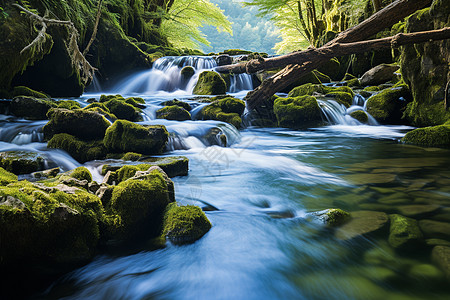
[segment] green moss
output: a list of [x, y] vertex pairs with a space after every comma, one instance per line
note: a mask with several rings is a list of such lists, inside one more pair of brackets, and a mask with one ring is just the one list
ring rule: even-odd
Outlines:
[[[137, 171], [141, 171], [141, 168], [135, 165], [125, 165], [118, 170], [116, 171], [118, 182], [121, 182], [126, 180], [134, 176]], [[149, 165], [147, 168], [148, 169]]]
[[135, 161], [139, 160], [142, 156], [142, 154], [137, 153], [133, 152], [129, 152], [125, 154], [124, 154], [121, 159], [127, 161]]
[[130, 121], [138, 121], [140, 116], [139, 111], [132, 105], [123, 101], [119, 100], [115, 98], [108, 101], [104, 103], [111, 113], [115, 115], [118, 119], [122, 119]]
[[50, 98], [49, 96], [42, 92], [39, 92], [24, 86], [17, 86], [13, 88], [12, 95], [13, 97], [20, 96], [28, 96], [36, 98]]
[[178, 99], [173, 99], [173, 100], [162, 102], [161, 105], [166, 106], [171, 106], [176, 105], [183, 108], [188, 111], [191, 111], [192, 108], [189, 103], [182, 101], [176, 100]]
[[251, 52], [253, 51], [249, 51], [240, 49], [228, 49], [218, 53], [219, 54], [227, 54], [231, 56], [238, 55], [245, 55], [253, 53]]
[[80, 103], [76, 101], [72, 100], [60, 100], [56, 102], [57, 107], [59, 108], [70, 109], [68, 110], [80, 109], [81, 107]]
[[364, 87], [363, 91], [372, 92], [380, 91], [381, 90], [380, 87], [376, 86], [369, 86], [365, 88]]
[[11, 101], [10, 108], [10, 112], [17, 117], [21, 117], [32, 120], [42, 120], [47, 119], [47, 113], [51, 108], [57, 105], [52, 101], [25, 96], [20, 96], [15, 98]]
[[69, 134], [63, 133], [55, 134], [49, 141], [47, 145], [48, 148], [55, 148], [64, 150], [69, 153], [72, 157], [81, 163], [94, 160], [104, 159], [106, 155], [106, 150], [101, 140], [87, 142], [80, 140], [73, 136]]
[[352, 79], [356, 79], [358, 78], [353, 75], [349, 73], [345, 73], [343, 80], [345, 81], [354, 80]]
[[353, 97], [350, 93], [346, 92], [332, 92], [327, 94], [326, 93], [325, 97], [330, 97], [344, 105], [348, 108], [349, 107], [353, 104]]
[[93, 181], [92, 180], [92, 176], [89, 170], [85, 167], [79, 167], [75, 169], [70, 173], [70, 176], [76, 179], [81, 180], [86, 180], [89, 182]]
[[209, 231], [212, 226], [205, 214], [199, 207], [190, 205], [186, 206], [178, 206], [175, 202], [168, 205], [164, 218], [164, 226], [163, 235], [167, 237], [171, 242], [178, 245], [191, 243], [199, 239]]
[[352, 87], [361, 87], [361, 86], [360, 82], [358, 78], [353, 78], [355, 79], [351, 79], [347, 81], [347, 86]]
[[1, 167], [0, 168], [0, 185], [8, 185], [9, 183], [16, 182], [18, 179], [16, 175], [7, 171]]
[[351, 117], [357, 120], [362, 123], [366, 123], [368, 122], [368, 118], [367, 114], [363, 111], [362, 110], [358, 110], [351, 113], [350, 114]]
[[168, 133], [165, 127], [161, 125], [147, 126], [147, 127], [123, 120], [117, 120], [106, 132], [104, 143], [109, 152], [121, 153], [134, 152], [145, 154], [159, 154], [164, 150], [168, 140]]
[[407, 104], [406, 98], [407, 100], [410, 96], [409, 91], [406, 86], [402, 86], [397, 88], [392, 88], [386, 89], [375, 95], [369, 98], [366, 105], [368, 113], [372, 115], [376, 120], [382, 123], [395, 124], [402, 123], [402, 118], [404, 110]]
[[394, 214], [389, 216], [391, 224], [390, 227], [390, 233], [388, 241], [391, 246], [397, 249], [413, 252], [415, 249], [419, 242], [420, 243], [423, 238], [423, 235], [416, 220], [396, 214]]
[[194, 94], [201, 95], [217, 95], [226, 94], [227, 88], [226, 83], [222, 77], [218, 73], [211, 71], [205, 71], [200, 74], [197, 83], [193, 91]]
[[242, 121], [241, 116], [245, 109], [245, 102], [239, 99], [231, 97], [226, 97], [214, 101], [210, 104], [204, 107], [199, 114], [199, 118], [206, 119], [216, 120], [226, 122], [233, 125], [237, 128], [240, 128]]
[[339, 60], [337, 58], [333, 58], [319, 67], [317, 70], [322, 73], [327, 75], [333, 80], [339, 80], [340, 68], [341, 67], [340, 64]]
[[187, 66], [182, 68], [180, 73], [183, 78], [183, 79], [187, 80], [191, 78], [195, 73], [195, 72], [194, 68], [190, 66]]
[[97, 113], [79, 109], [73, 110], [61, 109], [57, 109], [51, 109], [47, 115], [50, 120], [43, 128], [44, 138], [49, 139], [54, 135], [60, 133], [65, 133], [73, 135], [81, 139], [90, 140], [94, 140], [103, 138], [107, 129], [111, 124], [101, 115]]
[[180, 121], [191, 120], [191, 116], [189, 112], [183, 108], [177, 105], [172, 105], [174, 106], [166, 106], [156, 111], [156, 115], [157, 119], [161, 119], [174, 120]]
[[439, 146], [450, 147], [450, 126], [446, 125], [440, 125], [438, 126], [422, 128], [419, 128], [409, 132], [403, 137], [401, 141], [408, 144], [414, 144], [424, 146]]
[[316, 124], [321, 122], [321, 111], [315, 98], [311, 96], [298, 96], [300, 97], [277, 98], [274, 103], [274, 112], [278, 121], [278, 125], [282, 127], [293, 128], [299, 128]]
[[289, 92], [288, 96], [291, 97], [295, 97], [308, 95], [312, 95], [315, 93], [323, 94], [327, 94], [337, 92], [344, 92], [349, 93], [353, 98], [354, 94], [351, 88], [347, 86], [335, 87], [329, 87], [324, 85], [318, 84], [306, 83], [308, 84], [305, 84], [295, 88]]
[[133, 101], [133, 103], [144, 104], [145, 104], [145, 100], [143, 98], [137, 97], [128, 97], [130, 98], [126, 98], [125, 101]]
[[169, 202], [167, 186], [161, 174], [156, 171], [152, 173], [152, 179], [144, 180], [134, 180], [130, 179], [122, 182], [114, 188], [111, 200], [111, 210], [121, 218], [122, 230], [125, 236], [129, 236], [144, 232], [146, 236], [156, 236], [159, 234], [165, 208]]
[[102, 103], [107, 102], [113, 99], [120, 100], [118, 101], [123, 101], [126, 99], [121, 96], [122, 95], [116, 94], [118, 95], [101, 95], [99, 99], [99, 102]]
[[342, 225], [348, 221], [351, 217], [350, 213], [340, 209], [329, 209], [326, 214], [328, 216], [327, 223], [328, 225], [333, 226], [338, 226]]

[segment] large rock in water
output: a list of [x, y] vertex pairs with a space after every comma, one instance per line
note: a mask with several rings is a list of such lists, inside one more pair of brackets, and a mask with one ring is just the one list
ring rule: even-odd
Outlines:
[[24, 96], [19, 96], [14, 98], [11, 102], [10, 107], [10, 112], [17, 117], [22, 117], [26, 119], [33, 120], [43, 120], [47, 119], [47, 113], [52, 107], [56, 107], [56, 104], [51, 101], [32, 97]]
[[421, 128], [416, 129], [409, 132], [400, 140], [407, 144], [413, 144], [423, 146], [450, 146], [450, 125], [439, 125], [437, 126]]
[[410, 252], [415, 250], [415, 249], [423, 240], [423, 235], [418, 225], [418, 222], [414, 219], [402, 216], [403, 215], [394, 214], [389, 216], [391, 222], [389, 240], [389, 244], [394, 248], [399, 249]]
[[174, 106], [166, 106], [156, 111], [156, 117], [159, 119], [175, 120], [180, 121], [191, 120], [191, 116], [189, 112], [185, 109], [184, 108], [177, 105], [172, 105]]
[[433, 248], [432, 253], [432, 258], [433, 262], [443, 270], [446, 275], [448, 280], [450, 280], [450, 247], [442, 246], [437, 246]]
[[44, 136], [45, 139], [50, 139], [54, 135], [60, 133], [66, 133], [81, 139], [88, 140], [102, 139], [105, 135], [106, 129], [110, 126], [110, 122], [106, 120], [103, 116], [97, 113], [85, 110], [52, 109], [47, 113], [50, 120], [43, 128]]
[[211, 71], [205, 71], [200, 74], [197, 84], [194, 89], [193, 93], [199, 95], [219, 95], [226, 94], [227, 88], [226, 82], [224, 80], [218, 73]]
[[61, 149], [67, 152], [75, 159], [79, 162], [82, 163], [89, 161], [100, 159], [104, 159], [106, 155], [106, 150], [103, 144], [103, 140], [95, 140], [87, 142], [76, 138], [76, 137], [66, 133], [60, 133], [54, 135], [48, 142], [47, 147], [52, 148]]
[[392, 80], [392, 79], [394, 75], [392, 74], [400, 68], [396, 65], [382, 64], [371, 69], [365, 73], [363, 75], [359, 80], [361, 85], [364, 86], [369, 86], [378, 85], [386, 82]]
[[378, 121], [385, 124], [400, 124], [405, 122], [401, 120], [407, 104], [407, 100], [410, 95], [408, 88], [404, 85], [400, 85], [402, 86], [386, 89], [375, 95], [369, 98], [366, 103], [367, 111], [370, 114]]
[[308, 126], [312, 126], [316, 125], [322, 121], [321, 115], [321, 111], [317, 102], [316, 98], [311, 96], [299, 96], [297, 97], [279, 98], [275, 99], [274, 104], [274, 112], [276, 116], [278, 123], [279, 127], [295, 128], [299, 128]]
[[110, 127], [109, 127], [104, 138], [104, 144], [109, 152], [118, 153], [134, 152], [151, 155], [152, 154], [159, 154], [163, 152], [168, 141], [168, 137], [169, 135], [164, 125], [144, 126], [125, 120], [118, 120]]
[[204, 107], [199, 113], [198, 118], [206, 120], [216, 120], [225, 122], [229, 123], [233, 125], [237, 128], [240, 128], [242, 121], [241, 117], [245, 109], [245, 102], [239, 99], [231, 97], [227, 97], [213, 101], [211, 104]]
[[26, 151], [8, 151], [4, 152], [0, 152], [0, 166], [7, 171], [16, 174], [16, 175], [29, 174], [37, 171], [44, 170], [45, 166], [45, 158], [41, 155], [39, 153]]

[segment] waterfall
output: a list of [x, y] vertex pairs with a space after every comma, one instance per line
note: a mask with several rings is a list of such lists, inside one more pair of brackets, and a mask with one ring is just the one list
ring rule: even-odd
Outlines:
[[[142, 94], [147, 95], [162, 92], [172, 93], [180, 91], [185, 94], [192, 94], [194, 88], [198, 80], [200, 73], [207, 70], [213, 70], [217, 65], [215, 58], [206, 56], [181, 56], [179, 57], [169, 56], [158, 59], [153, 65], [152, 69], [141, 71], [127, 77], [118, 83], [111, 91], [112, 93], [129, 94]], [[250, 75], [246, 74], [239, 74], [230, 76], [230, 83], [229, 92], [234, 93], [244, 90], [249, 90], [253, 89], [252, 79]], [[188, 66], [192, 67], [195, 71], [192, 77], [187, 79], [181, 75], [181, 70]]]
[[359, 110], [363, 111], [367, 114], [368, 118], [367, 125], [379, 125], [377, 121], [365, 110], [366, 99], [358, 94], [354, 96], [352, 105], [348, 108], [344, 105], [334, 100], [330, 99], [317, 99], [320, 108], [328, 123], [335, 125], [362, 125], [362, 123], [355, 119], [350, 116], [351, 113]]

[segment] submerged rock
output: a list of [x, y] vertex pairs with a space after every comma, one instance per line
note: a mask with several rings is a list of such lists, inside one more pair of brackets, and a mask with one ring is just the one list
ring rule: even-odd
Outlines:
[[192, 109], [191, 105], [189, 103], [175, 99], [167, 101], [161, 103], [161, 105], [166, 106], [171, 106], [176, 105], [183, 108], [188, 111], [191, 111]]
[[109, 152], [118, 153], [135, 152], [143, 154], [158, 154], [163, 152], [168, 141], [168, 137], [169, 135], [164, 125], [143, 126], [126, 120], [117, 120], [107, 131], [103, 141], [105, 146]]
[[295, 128], [299, 128], [308, 126], [312, 126], [316, 125], [322, 121], [321, 112], [317, 101], [314, 97], [310, 96], [297, 96], [299, 97], [277, 98], [274, 102], [274, 112], [276, 116], [278, 123], [279, 127]]
[[389, 238], [389, 243], [393, 248], [401, 250], [410, 252], [415, 250], [415, 248], [423, 242], [423, 235], [418, 225], [418, 222], [414, 219], [402, 216], [403, 215], [394, 214], [389, 216], [391, 222]]
[[450, 240], [450, 223], [430, 220], [419, 220], [419, 225], [424, 234], [427, 238], [440, 238], [448, 240]]
[[218, 73], [211, 71], [205, 71], [200, 74], [197, 83], [193, 91], [194, 94], [199, 95], [219, 95], [226, 94], [227, 88], [226, 82], [224, 80]]
[[364, 86], [377, 85], [384, 83], [393, 79], [394, 75], [393, 73], [399, 69], [399, 67], [395, 65], [383, 64], [381, 64], [371, 69], [365, 73], [363, 75], [360, 79], [360, 83]]
[[358, 110], [351, 113], [350, 114], [351, 117], [362, 123], [366, 124], [368, 122], [368, 118], [367, 113], [361, 110]]
[[66, 133], [85, 140], [94, 140], [101, 139], [104, 137], [106, 130], [111, 124], [101, 115], [97, 113], [79, 109], [75, 110], [71, 110], [56, 108], [58, 109], [53, 109], [48, 112], [49, 122], [43, 127], [44, 137], [46, 139], [51, 139], [55, 134], [62, 133]]
[[189, 206], [179, 206], [174, 202], [167, 207], [164, 218], [164, 224], [163, 235], [174, 244], [179, 245], [192, 243], [199, 239], [209, 231], [212, 226], [205, 214], [200, 207], [188, 205]]
[[316, 217], [322, 222], [333, 227], [342, 225], [347, 222], [351, 219], [351, 214], [343, 210], [339, 209], [328, 209], [323, 211], [315, 212], [314, 212], [310, 214]]
[[352, 217], [349, 222], [338, 228], [335, 234], [338, 239], [347, 240], [363, 235], [372, 234], [384, 229], [384, 228], [388, 223], [389, 220], [387, 214], [383, 212], [371, 211], [356, 211], [351, 213]]
[[191, 120], [191, 116], [189, 112], [185, 109], [177, 105], [172, 105], [174, 106], [166, 106], [156, 111], [156, 118], [159, 119], [175, 120], [180, 121]]
[[437, 246], [433, 248], [432, 253], [432, 259], [435, 264], [445, 273], [448, 280], [450, 280], [450, 247], [442, 246]]
[[19, 96], [14, 98], [11, 102], [9, 107], [11, 113], [17, 117], [22, 117], [26, 119], [33, 120], [43, 120], [47, 119], [47, 113], [51, 108], [56, 107], [55, 103], [51, 101], [27, 96]]

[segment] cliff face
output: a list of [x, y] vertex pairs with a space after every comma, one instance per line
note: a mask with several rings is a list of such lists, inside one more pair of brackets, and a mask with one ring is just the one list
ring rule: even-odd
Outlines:
[[[49, 26], [46, 35], [46, 41], [40, 45], [33, 47], [21, 54], [21, 50], [33, 41], [41, 27], [37, 23], [33, 23], [28, 16], [12, 5], [18, 1], [6, 0], [2, 6], [3, 10], [0, 19], [0, 65], [2, 69], [0, 73], [0, 91], [9, 91], [13, 86], [22, 85], [45, 92], [55, 97], [60, 96], [78, 96], [82, 94], [85, 84], [81, 79], [80, 71], [72, 61], [71, 55], [67, 48], [68, 30], [61, 26]], [[103, 1], [101, 20], [99, 24], [97, 37], [87, 57], [92, 66], [97, 67], [104, 80], [132, 69], [151, 66], [152, 57], [137, 47], [135, 41], [144, 42], [167, 46], [167, 41], [163, 38], [143, 20], [144, 9], [142, 0], [130, 0], [126, 1]], [[79, 48], [82, 52], [91, 37], [95, 22], [97, 1], [87, 0], [29, 0], [27, 8], [43, 17], [48, 10], [49, 18], [72, 21], [80, 34], [78, 41]]]
[[[442, 41], [419, 44], [402, 47], [400, 60], [401, 72], [404, 80], [409, 86], [414, 99], [408, 106], [404, 116], [415, 126], [422, 126], [439, 125], [444, 123], [450, 119], [450, 111], [444, 107], [445, 88], [449, 89], [450, 73], [449, 67], [450, 59], [450, 40], [444, 40]], [[437, 29], [450, 26], [450, 1], [446, 0], [434, 0], [431, 7], [418, 11], [407, 19], [405, 27], [406, 32], [413, 32]]]

